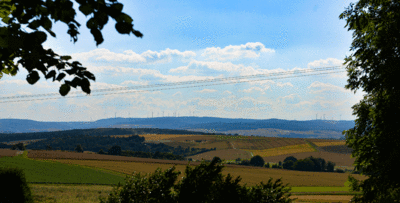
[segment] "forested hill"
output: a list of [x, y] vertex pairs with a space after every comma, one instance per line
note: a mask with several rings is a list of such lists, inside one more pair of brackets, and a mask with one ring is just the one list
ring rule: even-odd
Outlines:
[[203, 135], [208, 133], [197, 132], [182, 130], [163, 129], [151, 128], [138, 128], [134, 129], [112, 128], [99, 128], [95, 129], [80, 129], [60, 131], [48, 132], [21, 133], [16, 133], [10, 134], [0, 133], [0, 142], [6, 142], [24, 140], [42, 139], [46, 139], [55, 137], [66, 136], [70, 135], [73, 136], [81, 136], [85, 135], [92, 136], [96, 136], [119, 135], [129, 135], [152, 134], [196, 134]]

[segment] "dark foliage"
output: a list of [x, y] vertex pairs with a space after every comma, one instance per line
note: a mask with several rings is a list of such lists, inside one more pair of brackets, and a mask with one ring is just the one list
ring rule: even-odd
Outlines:
[[286, 160], [288, 161], [284, 161], [283, 165], [283, 169], [285, 169], [292, 170], [293, 168], [294, 162], [291, 160]]
[[255, 166], [263, 167], [265, 163], [264, 159], [260, 156], [258, 155], [255, 156], [250, 159], [250, 165]]
[[20, 143], [15, 144], [10, 148], [13, 150], [18, 150], [16, 149], [21, 150], [25, 150], [26, 148], [24, 144], [20, 142]]
[[284, 162], [289, 161], [287, 160], [292, 160], [293, 162], [293, 163], [297, 161], [297, 160], [298, 159], [293, 156], [288, 156], [290, 157], [286, 157], [284, 160]]
[[84, 153], [82, 152], [84, 151], [81, 145], [79, 143], [74, 150], [75, 151], [80, 153]]
[[0, 168], [0, 178], [1, 182], [0, 197], [0, 202], [4, 202], [4, 203], [8, 202], [29, 203], [33, 203], [33, 201], [32, 194], [28, 185], [27, 186], [25, 175], [22, 169], [16, 168]]
[[314, 170], [314, 166], [315, 166], [313, 162], [309, 159], [302, 159], [298, 160], [294, 163], [293, 168], [294, 170], [303, 171], [312, 171]]
[[[119, 184], [116, 186], [107, 199], [100, 198], [100, 203], [123, 202], [164, 202], [168, 203], [177, 202], [191, 202], [195, 203], [212, 202], [242, 202], [246, 203], [257, 202], [265, 202], [286, 203], [293, 202], [290, 198], [290, 188], [286, 188], [282, 186], [279, 178], [273, 185], [271, 177], [267, 184], [261, 182], [261, 184], [248, 188], [239, 184], [241, 180], [240, 176], [235, 179], [229, 174], [225, 178], [221, 173], [223, 167], [216, 158], [210, 163], [205, 163], [204, 161], [193, 169], [187, 166], [185, 172], [185, 176], [177, 185], [173, 185], [181, 172], [174, 172], [175, 166], [162, 172], [159, 167], [148, 179], [139, 173], [126, 178], [127, 183], [120, 189], [121, 185]], [[172, 187], [176, 193], [172, 193]]]
[[112, 146], [108, 151], [108, 154], [111, 155], [121, 155], [121, 151], [122, 151], [120, 146], [116, 145]]

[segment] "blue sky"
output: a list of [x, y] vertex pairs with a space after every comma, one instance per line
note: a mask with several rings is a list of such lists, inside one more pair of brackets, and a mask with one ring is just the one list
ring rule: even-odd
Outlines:
[[[337, 66], [343, 66], [341, 73], [289, 78], [273, 79], [241, 83], [148, 91], [125, 94], [115, 94], [100, 96], [92, 96], [73, 98], [72, 94], [61, 99], [6, 103], [0, 107], [0, 118], [16, 118], [43, 121], [87, 121], [115, 117], [141, 117], [162, 116], [186, 116], [206, 116], [232, 118], [311, 120], [324, 115], [326, 119], [354, 120], [352, 106], [360, 101], [365, 93], [359, 89], [356, 94], [344, 88], [348, 77], [343, 65], [344, 57], [351, 55], [352, 32], [347, 31], [345, 19], [340, 20], [339, 16], [352, 1], [250, 1], [190, 1], [186, 0], [166, 1], [120, 1], [124, 6], [123, 11], [133, 18], [134, 28], [144, 34], [143, 38], [138, 38], [133, 35], [121, 35], [115, 29], [115, 22], [111, 17], [102, 31], [104, 42], [97, 47], [93, 37], [85, 24], [90, 17], [85, 17], [78, 9], [76, 19], [81, 25], [79, 30], [78, 41], [74, 44], [67, 33], [67, 25], [60, 22], [53, 24], [53, 30], [57, 35], [55, 39], [49, 35], [43, 47], [51, 48], [60, 55], [70, 55], [96, 76], [96, 81], [91, 83], [91, 89], [115, 88], [230, 77]], [[20, 70], [17, 76], [13, 77], [6, 75], [0, 81], [0, 97], [48, 93], [57, 93], [61, 83], [47, 80], [41, 74], [41, 79], [33, 86], [26, 82], [27, 71], [20, 66]], [[70, 92], [82, 92], [79, 88]]]

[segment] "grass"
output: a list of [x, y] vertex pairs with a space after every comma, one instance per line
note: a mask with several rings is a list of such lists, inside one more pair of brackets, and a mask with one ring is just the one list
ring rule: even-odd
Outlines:
[[27, 182], [41, 182], [64, 183], [79, 183], [110, 184], [117, 184], [118, 182], [125, 183], [124, 178], [120, 175], [113, 174], [109, 172], [102, 171], [80, 166], [63, 164], [58, 162], [44, 161], [35, 160], [27, 158], [26, 154], [27, 152], [25, 150], [24, 154], [18, 156], [12, 157], [4, 157], [0, 158], [0, 168], [10, 167], [14, 168], [15, 167], [23, 169]]

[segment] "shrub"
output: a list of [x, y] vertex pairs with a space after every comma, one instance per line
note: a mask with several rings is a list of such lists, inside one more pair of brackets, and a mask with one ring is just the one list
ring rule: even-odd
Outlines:
[[339, 169], [339, 168], [335, 170], [337, 173], [345, 173], [345, 171], [341, 169]]
[[78, 144], [74, 151], [81, 153], [83, 153], [83, 149], [81, 145], [79, 144]]
[[26, 181], [25, 175], [22, 169], [16, 168], [0, 168], [0, 178], [2, 185], [1, 189], [0, 190], [0, 202], [8, 202], [29, 203], [33, 203], [33, 200], [32, 195], [30, 189], [27, 184]]
[[121, 184], [119, 183], [110, 194], [107, 199], [99, 197], [101, 203], [122, 202], [164, 202], [168, 203], [177, 202], [191, 202], [195, 203], [212, 202], [267, 202], [288, 203], [294, 201], [289, 198], [292, 195], [289, 193], [290, 189], [285, 186], [281, 186], [280, 179], [276, 180], [274, 184], [271, 183], [272, 177], [266, 184], [262, 182], [258, 185], [248, 188], [239, 184], [241, 180], [240, 176], [235, 179], [229, 174], [225, 178], [221, 173], [223, 166], [215, 159], [210, 163], [205, 163], [204, 161], [193, 169], [187, 165], [185, 172], [185, 176], [178, 184], [174, 185], [180, 172], [174, 172], [175, 166], [162, 172], [159, 168], [148, 178], [139, 174], [126, 177], [126, 183], [120, 190]]
[[250, 165], [254, 166], [258, 166], [260, 167], [264, 166], [265, 162], [264, 160], [261, 156], [257, 155], [253, 157], [252, 157], [250, 161]]
[[242, 160], [240, 164], [241, 165], [250, 166], [250, 160]]
[[265, 166], [266, 168], [270, 168], [270, 164], [268, 163], [266, 163]]
[[294, 164], [297, 160], [298, 159], [293, 156], [289, 156], [288, 158], [287, 156], [284, 160], [284, 162], [289, 161], [287, 160], [292, 160]]
[[104, 149], [100, 149], [98, 153], [99, 154], [107, 154], [102, 150]]
[[282, 168], [277, 164], [273, 164], [272, 163], [271, 168]]
[[280, 160], [278, 164], [280, 165], [278, 166], [282, 166], [282, 162]]
[[13, 150], [18, 150], [16, 149], [21, 150], [25, 150], [26, 148], [24, 144], [20, 142], [20, 143], [15, 144], [10, 148]]
[[286, 169], [292, 170], [293, 168], [294, 162], [292, 160], [288, 160], [283, 163], [283, 168]]

